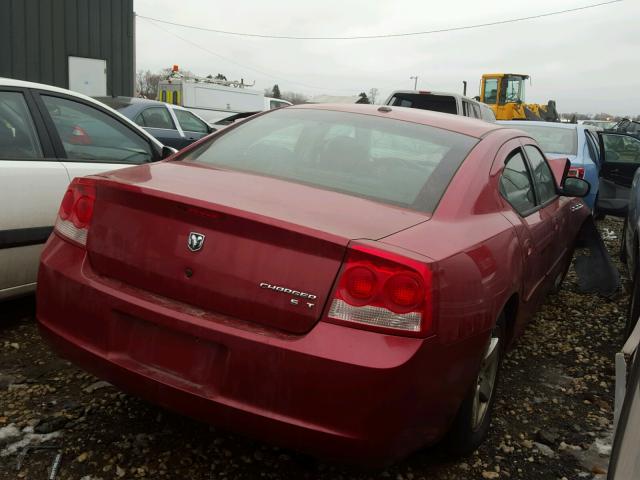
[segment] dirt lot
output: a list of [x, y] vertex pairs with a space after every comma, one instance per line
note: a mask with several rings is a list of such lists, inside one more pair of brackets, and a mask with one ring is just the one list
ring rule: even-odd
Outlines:
[[[426, 479], [587, 479], [605, 471], [606, 459], [599, 454], [607, 451], [606, 438], [613, 417], [614, 353], [621, 344], [628, 297], [621, 291], [611, 302], [593, 295], [578, 295], [572, 270], [561, 292], [549, 299], [505, 362], [491, 435], [482, 447], [470, 457], [452, 462], [433, 447], [381, 472], [361, 471], [318, 461], [302, 455], [219, 430], [172, 413], [122, 393], [54, 356], [40, 339], [33, 317], [33, 298], [0, 306], [0, 479], [45, 479], [57, 451], [62, 454], [57, 479], [105, 480], [122, 478], [219, 479], [287, 478], [358, 479], [388, 478], [397, 480]], [[29, 441], [55, 447], [21, 454]], [[606, 219], [599, 227], [620, 234], [620, 222]], [[613, 255], [617, 252], [620, 237], [606, 241]]]

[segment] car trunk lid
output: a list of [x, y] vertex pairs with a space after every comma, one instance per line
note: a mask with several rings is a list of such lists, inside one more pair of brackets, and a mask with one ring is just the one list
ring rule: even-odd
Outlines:
[[97, 197], [87, 245], [90, 265], [99, 274], [120, 280], [136, 287], [207, 310], [296, 333], [308, 331], [319, 318], [351, 239], [377, 239], [427, 220], [429, 215], [343, 194], [270, 178], [173, 162], [116, 171], [97, 181]]

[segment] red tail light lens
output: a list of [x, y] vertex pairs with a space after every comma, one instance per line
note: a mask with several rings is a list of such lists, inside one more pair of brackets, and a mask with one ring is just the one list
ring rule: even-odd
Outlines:
[[64, 238], [82, 246], [86, 245], [88, 230], [93, 214], [95, 198], [96, 198], [94, 180], [87, 178], [76, 178], [71, 183], [62, 201], [55, 226], [55, 231]]
[[400, 307], [413, 307], [420, 303], [424, 295], [424, 289], [420, 281], [412, 276], [404, 274], [396, 274], [388, 279], [385, 284], [385, 292], [390, 304]]
[[585, 171], [586, 170], [582, 167], [570, 167], [567, 176], [570, 177], [576, 177], [582, 179], [584, 179]]
[[94, 199], [87, 196], [82, 196], [76, 201], [75, 208], [75, 213], [77, 221], [76, 226], [81, 228], [87, 225], [90, 221], [92, 217], [93, 213], [93, 209]]
[[60, 208], [59, 214], [60, 218], [66, 220], [71, 214], [74, 202], [74, 192], [70, 189], [68, 189], [65, 194], [62, 202]]
[[376, 278], [375, 273], [368, 268], [359, 266], [350, 269], [345, 272], [344, 292], [348, 298], [350, 297], [356, 300], [363, 300], [371, 298], [375, 291], [376, 285]]
[[424, 336], [432, 332], [432, 279], [431, 272], [425, 263], [367, 245], [357, 245], [350, 248], [349, 253], [337, 282], [326, 319], [332, 322], [375, 331], [413, 336]]

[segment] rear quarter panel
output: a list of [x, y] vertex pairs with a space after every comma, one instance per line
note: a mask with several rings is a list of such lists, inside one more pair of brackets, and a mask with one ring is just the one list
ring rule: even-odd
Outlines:
[[500, 170], [492, 171], [491, 167], [499, 147], [514, 136], [505, 130], [492, 133], [478, 144], [469, 155], [451, 182], [431, 220], [386, 238], [384, 242], [414, 251], [433, 259], [434, 289], [437, 296], [437, 311], [433, 313], [438, 337], [443, 343], [453, 343], [490, 330], [509, 299], [520, 291], [522, 284], [523, 257], [514, 227], [502, 212], [512, 210], [499, 194], [498, 185]]

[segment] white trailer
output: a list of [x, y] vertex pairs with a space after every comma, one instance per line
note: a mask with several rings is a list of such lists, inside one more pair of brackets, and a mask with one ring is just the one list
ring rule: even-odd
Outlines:
[[[175, 66], [172, 73], [167, 79], [159, 82], [157, 99], [171, 104], [180, 105], [193, 111], [211, 124], [238, 113], [257, 112], [274, 108], [268, 98], [261, 91], [249, 88], [254, 85], [248, 85], [241, 81], [231, 81], [208, 78], [186, 77], [180, 74]], [[277, 100], [277, 107], [290, 103], [283, 100]]]

